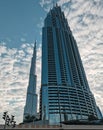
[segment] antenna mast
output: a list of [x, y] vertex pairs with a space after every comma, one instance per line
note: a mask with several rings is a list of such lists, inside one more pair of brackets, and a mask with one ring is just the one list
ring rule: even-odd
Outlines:
[[55, 7], [55, 3], [54, 0], [53, 1], [53, 7]]

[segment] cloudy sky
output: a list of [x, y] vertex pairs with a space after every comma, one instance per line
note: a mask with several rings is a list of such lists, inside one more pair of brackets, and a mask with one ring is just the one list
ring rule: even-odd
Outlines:
[[[4, 123], [3, 118], [2, 120], [2, 115], [4, 111], [8, 111], [10, 115], [15, 115], [15, 119], [18, 123], [22, 122], [23, 118], [24, 107], [26, 98], [26, 93], [28, 84], [29, 74], [31, 59], [33, 51], [34, 41], [37, 40], [37, 70], [36, 68], [37, 76], [37, 94], [39, 94], [40, 85], [41, 79], [40, 81], [41, 73], [41, 41], [43, 21], [47, 13], [53, 5], [53, 0], [6, 0], [0, 0], [0, 123]], [[77, 42], [82, 60], [86, 73], [90, 88], [93, 93], [97, 103], [103, 114], [103, 52], [103, 11], [103, 0], [54, 0], [58, 2], [64, 12], [67, 19], [70, 27]]]

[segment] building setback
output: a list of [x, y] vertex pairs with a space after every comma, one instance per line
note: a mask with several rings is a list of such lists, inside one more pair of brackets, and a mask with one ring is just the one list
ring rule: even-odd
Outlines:
[[49, 12], [46, 17], [44, 22], [44, 26], [42, 30], [42, 75], [41, 84], [40, 105], [40, 114], [41, 120], [48, 120], [50, 125], [51, 124], [57, 124], [61, 121], [73, 120], [78, 119], [88, 119], [88, 115], [93, 115], [99, 118], [98, 113], [98, 109], [93, 95], [91, 91], [90, 90], [88, 83], [83, 66], [76, 42], [73, 36], [69, 26], [66, 18], [65, 17], [63, 12], [62, 12], [60, 7], [56, 4]]
[[33, 52], [33, 56], [31, 61], [31, 65], [29, 79], [29, 84], [27, 90], [26, 104], [24, 110], [24, 115], [23, 120], [25, 120], [25, 117], [28, 116], [36, 116], [37, 112], [37, 101], [36, 86], [36, 78], [37, 80], [36, 71], [36, 41], [35, 43]]

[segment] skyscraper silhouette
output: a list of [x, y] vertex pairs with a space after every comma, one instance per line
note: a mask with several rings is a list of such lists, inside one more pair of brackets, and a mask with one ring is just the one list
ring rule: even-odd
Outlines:
[[49, 12], [46, 17], [44, 22], [44, 26], [42, 30], [42, 72], [40, 102], [40, 111], [41, 119], [44, 120], [49, 120], [49, 124], [54, 124], [58, 123], [62, 121], [81, 119], [88, 119], [88, 116], [91, 115], [98, 117], [98, 111], [96, 103], [93, 95], [89, 87], [85, 73], [81, 59], [78, 49], [77, 44], [73, 36], [69, 26], [66, 18], [65, 17], [63, 12], [62, 12], [60, 7], [56, 4]]
[[25, 120], [25, 117], [28, 116], [36, 116], [37, 112], [37, 101], [36, 86], [36, 77], [37, 79], [36, 72], [36, 41], [35, 43], [33, 52], [33, 56], [31, 61], [31, 65], [29, 79], [29, 84], [27, 90], [26, 104], [24, 110], [24, 118], [23, 116], [24, 119], [22, 120]]

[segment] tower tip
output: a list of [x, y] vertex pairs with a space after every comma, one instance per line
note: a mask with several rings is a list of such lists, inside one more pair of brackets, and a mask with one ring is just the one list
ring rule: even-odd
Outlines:
[[53, 1], [53, 8], [55, 4], [54, 0]]
[[58, 5], [56, 1], [56, 3], [56, 8]]
[[53, 7], [57, 7], [58, 6], [57, 2], [56, 2], [53, 0]]
[[36, 47], [36, 45], [37, 41], [35, 39], [34, 47]]

